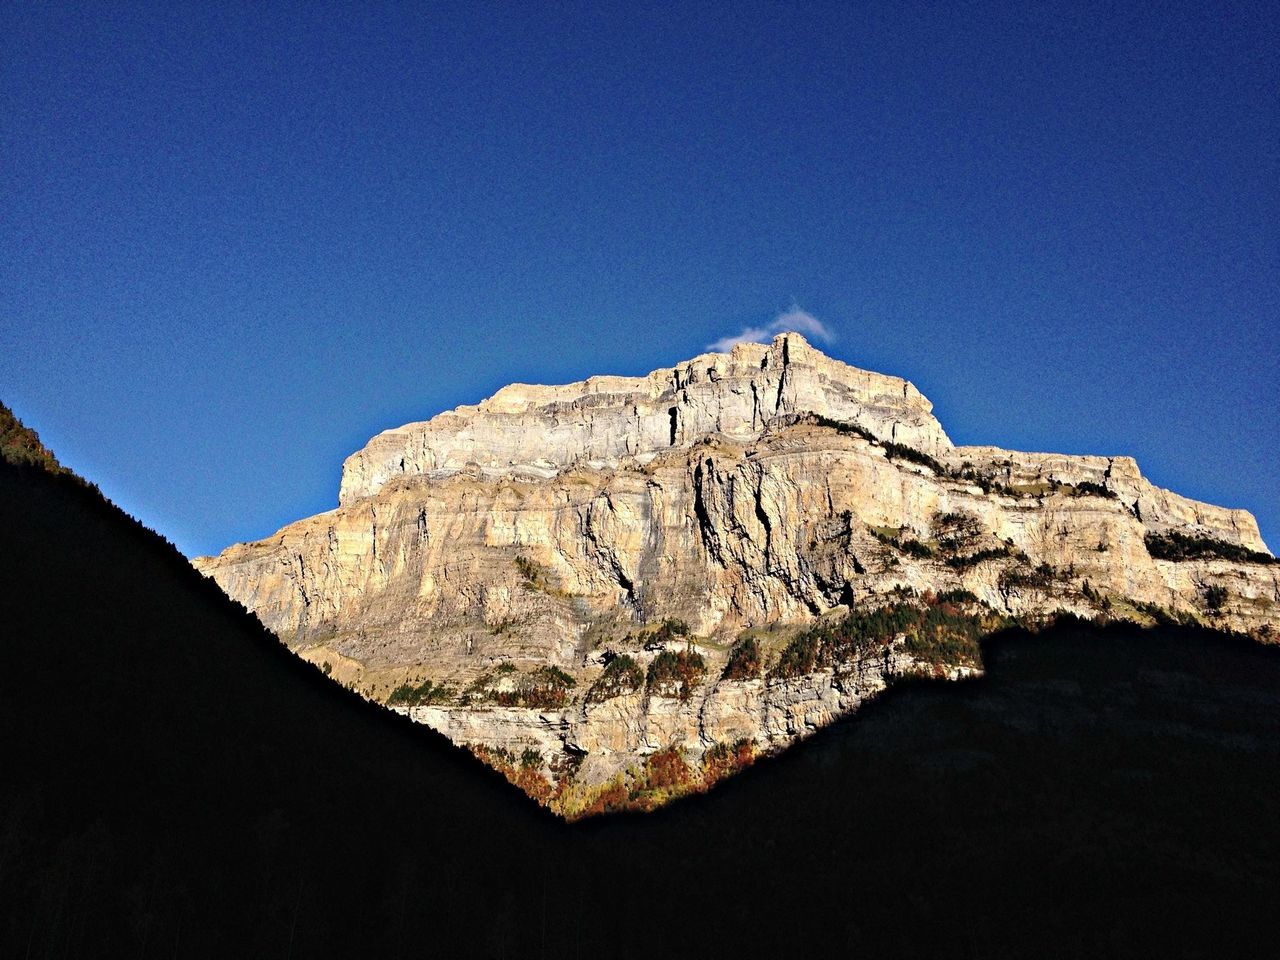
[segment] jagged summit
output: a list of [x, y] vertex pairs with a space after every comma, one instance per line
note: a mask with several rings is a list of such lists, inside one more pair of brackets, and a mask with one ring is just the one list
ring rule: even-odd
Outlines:
[[344, 503], [372, 495], [395, 476], [425, 475], [439, 477], [469, 469], [489, 475], [524, 475], [544, 478], [579, 462], [597, 470], [616, 466], [627, 457], [641, 464], [672, 448], [686, 448], [715, 433], [738, 441], [754, 440], [781, 417], [808, 412], [836, 420], [856, 420], [877, 438], [908, 445], [935, 456], [952, 446], [925, 397], [912, 384], [900, 378], [862, 370], [825, 356], [796, 332], [778, 334], [770, 344], [743, 343], [726, 354], [708, 353], [641, 377], [599, 376], [560, 386], [510, 384], [476, 405], [461, 406], [421, 423], [414, 423], [381, 433], [344, 463], [339, 502]]
[[591, 809], [603, 795], [654, 797], [635, 770], [701, 768], [712, 781], [758, 752], [777, 750], [853, 709], [904, 673], [959, 677], [982, 669], [975, 637], [1010, 622], [1034, 623], [1061, 610], [1092, 618], [1193, 620], [1273, 639], [1279, 626], [1280, 574], [1249, 513], [1193, 501], [1148, 483], [1131, 458], [1030, 453], [952, 445], [925, 397], [909, 383], [834, 361], [791, 332], [636, 377], [596, 377], [560, 387], [509, 385], [486, 400], [381, 434], [345, 462], [339, 508], [194, 562], [302, 655], [346, 683], [475, 748], [533, 794], [568, 815]]

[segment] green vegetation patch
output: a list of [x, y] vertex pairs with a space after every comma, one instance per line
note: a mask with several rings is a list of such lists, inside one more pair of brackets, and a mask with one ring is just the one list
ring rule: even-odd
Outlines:
[[524, 583], [530, 586], [536, 586], [541, 578], [541, 569], [535, 562], [522, 555], [515, 556], [514, 563]]
[[870, 611], [854, 611], [841, 620], [816, 626], [792, 638], [769, 675], [771, 679], [786, 679], [801, 676], [825, 667], [837, 667], [890, 644], [899, 636], [905, 636], [907, 650], [918, 659], [937, 664], [975, 666], [980, 663], [979, 638], [1008, 624], [1005, 619], [986, 610], [971, 613], [960, 604], [977, 604], [977, 598], [965, 590], [944, 599], [938, 598], [926, 603], [898, 602]]
[[995, 493], [1016, 498], [1021, 496], [1026, 492], [998, 481], [992, 473], [979, 473], [970, 461], [965, 461], [958, 470], [952, 472], [952, 476], [958, 479], [974, 483], [986, 496]]
[[981, 535], [981, 524], [977, 517], [969, 513], [961, 511], [950, 511], [936, 516], [932, 522], [934, 536], [943, 552], [956, 552], [966, 547]]
[[762, 675], [763, 663], [758, 643], [754, 637], [744, 636], [731, 649], [722, 679], [731, 681], [756, 679]]
[[645, 647], [648, 650], [662, 649], [670, 642], [683, 638], [687, 640], [690, 635], [690, 628], [686, 622], [679, 619], [672, 618], [663, 621], [656, 630], [646, 638]]
[[1197, 559], [1221, 559], [1242, 563], [1272, 564], [1276, 562], [1276, 558], [1265, 552], [1251, 550], [1243, 546], [1212, 538], [1186, 535], [1176, 531], [1171, 531], [1165, 534], [1149, 533], [1143, 538], [1148, 551], [1153, 558], [1174, 561], [1183, 561]]
[[389, 706], [415, 706], [447, 703], [453, 701], [457, 692], [452, 688], [443, 684], [436, 684], [428, 678], [419, 685], [404, 683], [393, 690], [386, 701]]
[[528, 674], [520, 676], [514, 690], [492, 691], [490, 698], [500, 706], [515, 706], [539, 709], [556, 709], [566, 706], [569, 700], [569, 690], [576, 686], [576, 681], [564, 671], [554, 665], [543, 665]]
[[631, 656], [624, 654], [619, 655], [606, 652], [606, 662], [604, 671], [587, 692], [586, 699], [587, 703], [596, 703], [619, 696], [636, 692], [644, 686], [645, 674], [637, 663]]
[[889, 460], [899, 459], [927, 467], [939, 476], [948, 476], [947, 468], [933, 457], [907, 445], [891, 442], [883, 442], [882, 445]]
[[1219, 613], [1225, 605], [1228, 595], [1227, 590], [1220, 585], [1207, 585], [1204, 589], [1203, 594], [1206, 607], [1211, 613]]
[[1185, 612], [1169, 610], [1157, 604], [1148, 602], [1130, 599], [1125, 601], [1138, 612], [1152, 618], [1157, 625], [1164, 626], [1180, 626], [1193, 627], [1198, 625], [1198, 621], [1194, 615]]
[[648, 690], [661, 696], [677, 696], [682, 700], [687, 700], [693, 689], [706, 674], [705, 662], [701, 655], [690, 651], [662, 651], [649, 665], [646, 680]]
[[944, 561], [948, 567], [959, 570], [965, 570], [991, 560], [1013, 557], [1026, 561], [1026, 556], [1005, 545], [1000, 547], [983, 549], [970, 554], [949, 557]]
[[520, 759], [520, 765], [523, 767], [537, 769], [543, 767], [544, 759], [542, 753], [534, 748], [525, 748], [522, 752]]
[[931, 546], [917, 539], [905, 537], [900, 535], [892, 536], [885, 533], [879, 528], [872, 527], [872, 532], [875, 539], [884, 544], [892, 547], [910, 556], [920, 559], [929, 559], [935, 556], [935, 551]]
[[999, 589], [1004, 592], [1020, 588], [1048, 589], [1059, 577], [1059, 573], [1050, 565], [1045, 562], [1034, 568], [1012, 568], [1002, 571], [998, 580]]
[[868, 430], [856, 423], [837, 420], [815, 413], [810, 413], [807, 420], [816, 425], [833, 430], [840, 434], [856, 436], [875, 444], [879, 443], [878, 438]]
[[1077, 497], [1090, 496], [1113, 500], [1118, 499], [1118, 495], [1113, 491], [1100, 484], [1089, 481], [1082, 481], [1070, 486], [1070, 494]]
[[946, 467], [930, 455], [907, 445], [889, 441], [883, 441], [857, 423], [836, 420], [817, 413], [809, 413], [807, 417], [808, 421], [817, 425], [834, 430], [840, 434], [856, 436], [882, 447], [889, 460], [899, 459], [925, 466], [940, 476], [948, 476], [949, 472]]
[[[560, 668], [552, 665], [541, 666], [526, 674], [520, 674], [513, 665], [503, 662], [492, 672], [483, 675], [467, 687], [463, 694], [461, 702], [465, 705], [477, 702], [491, 702], [501, 706], [541, 709], [560, 709], [570, 702], [570, 690], [576, 686], [576, 680]], [[515, 675], [513, 689], [495, 689], [493, 685], [497, 676], [511, 677]]]

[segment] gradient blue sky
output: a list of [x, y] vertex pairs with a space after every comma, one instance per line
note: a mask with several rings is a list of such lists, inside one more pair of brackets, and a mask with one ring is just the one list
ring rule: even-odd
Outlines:
[[991, 442], [1018, 449], [1134, 455], [1153, 481], [1194, 497], [1253, 510], [1272, 546], [1280, 548], [1277, 358], [1280, 353], [1280, 72], [1274, 4], [676, 4], [588, 4], [4, 5], [0, 10], [0, 394], [74, 468], [188, 553], [212, 552], [335, 504], [341, 460], [374, 433], [486, 395], [507, 381], [562, 382], [594, 373], [644, 373], [800, 305], [834, 331], [833, 356], [915, 381], [957, 442]]

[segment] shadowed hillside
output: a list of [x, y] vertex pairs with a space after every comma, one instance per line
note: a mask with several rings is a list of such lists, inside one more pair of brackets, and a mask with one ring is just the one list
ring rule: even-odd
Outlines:
[[762, 763], [713, 792], [656, 813], [565, 825], [544, 814], [495, 773], [426, 729], [365, 703], [295, 658], [166, 544], [71, 477], [0, 464], [0, 736], [5, 748], [0, 793], [0, 956], [29, 956], [529, 956], [800, 955], [828, 948], [871, 956], [1265, 956], [1278, 931], [1273, 906], [1280, 889], [1280, 834], [1275, 823], [1280, 764], [1280, 651], [1197, 630], [1062, 626], [1033, 637], [1014, 631], [987, 644], [988, 678], [959, 684], [905, 686], [784, 757]]
[[41, 441], [37, 433], [21, 422], [7, 405], [0, 403], [0, 462], [18, 465], [31, 465], [38, 466], [55, 473], [66, 472], [52, 452]]

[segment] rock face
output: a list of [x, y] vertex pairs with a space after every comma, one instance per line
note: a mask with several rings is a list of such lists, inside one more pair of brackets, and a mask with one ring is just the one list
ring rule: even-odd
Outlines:
[[382, 433], [344, 463], [339, 500], [344, 505], [375, 495], [394, 479], [416, 476], [437, 478], [468, 471], [478, 476], [547, 479], [573, 465], [605, 471], [644, 465], [664, 451], [687, 450], [712, 433], [743, 442], [759, 438], [778, 417], [805, 411], [844, 421], [855, 418], [877, 436], [935, 454], [952, 447], [925, 398], [906, 380], [851, 368], [816, 351], [800, 335], [779, 336], [771, 346], [741, 344], [730, 354], [708, 354], [641, 378], [602, 376], [563, 386], [509, 385], [476, 406], [463, 406], [425, 421]]
[[[726, 744], [754, 743], [755, 751], [777, 749], [854, 708], [897, 674], [922, 671], [955, 677], [980, 667], [971, 657], [922, 656], [910, 636], [893, 637], [873, 653], [788, 676], [775, 665], [798, 633], [853, 611], [952, 592], [975, 615], [1027, 618], [1067, 609], [1081, 615], [1188, 616], [1268, 638], [1276, 625], [1280, 578], [1251, 515], [1189, 500], [1149, 484], [1129, 457], [1067, 457], [952, 445], [922, 394], [904, 380], [862, 371], [826, 357], [793, 332], [636, 378], [598, 377], [561, 387], [510, 385], [485, 401], [381, 434], [345, 462], [338, 509], [291, 524], [270, 538], [194, 562], [303, 656], [377, 699], [391, 702], [458, 741], [504, 751], [557, 782], [556, 797], [644, 769], [645, 759], [675, 748], [689, 764]], [[616, 656], [628, 656], [641, 676], [664, 652], [699, 657], [703, 671], [677, 696], [634, 681], [604, 697], [596, 683]], [[747, 679], [719, 680], [735, 641], [750, 635], [763, 664]], [[1158, 547], [1170, 533], [1185, 538], [1179, 560]], [[689, 634], [657, 627], [684, 622]]]

